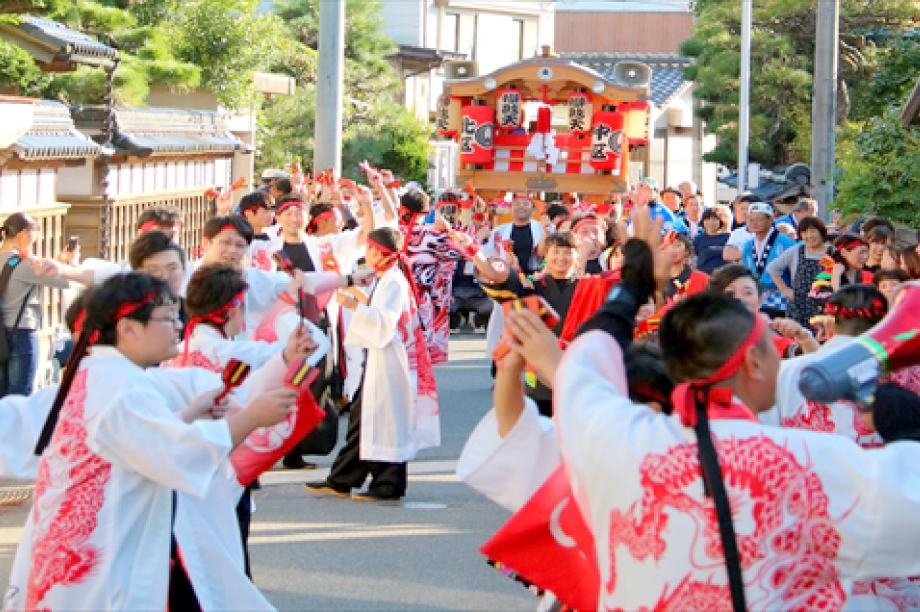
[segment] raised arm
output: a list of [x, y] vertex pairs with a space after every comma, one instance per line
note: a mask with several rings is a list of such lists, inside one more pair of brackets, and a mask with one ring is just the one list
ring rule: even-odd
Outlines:
[[398, 207], [392, 193], [384, 186], [384, 180], [379, 172], [371, 170], [366, 173], [374, 193], [381, 202], [384, 212], [384, 219], [388, 224], [398, 220]]
[[358, 236], [356, 246], [360, 248], [366, 246], [369, 233], [375, 229], [375, 218], [373, 210], [373, 199], [371, 191], [362, 186], [358, 186], [356, 193], [356, 198], [363, 213], [362, 220], [360, 226], [360, 232]]
[[481, 252], [478, 244], [474, 243], [471, 237], [465, 233], [450, 229], [448, 229], [451, 239], [461, 252], [467, 255], [475, 266], [479, 274], [481, 279], [490, 284], [502, 284], [507, 282], [511, 272], [509, 267], [505, 266], [500, 270], [496, 270]]

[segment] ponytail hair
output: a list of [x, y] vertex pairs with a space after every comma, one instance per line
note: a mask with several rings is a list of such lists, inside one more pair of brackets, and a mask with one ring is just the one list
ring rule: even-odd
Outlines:
[[385, 227], [372, 230], [368, 235], [368, 241], [381, 251], [383, 255], [395, 258], [396, 263], [408, 282], [417, 304], [418, 300], [417, 288], [414, 275], [409, 265], [403, 249], [404, 237], [402, 232], [392, 228]]
[[20, 212], [9, 215], [0, 227], [0, 239], [7, 240], [15, 238], [21, 232], [28, 229], [37, 229], [38, 225], [31, 216]]

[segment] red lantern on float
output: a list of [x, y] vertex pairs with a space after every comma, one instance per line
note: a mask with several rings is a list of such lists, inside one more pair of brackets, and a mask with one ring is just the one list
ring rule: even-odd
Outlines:
[[549, 134], [551, 130], [552, 120], [552, 108], [548, 106], [539, 106], [537, 115], [536, 132], [543, 134]]
[[615, 107], [611, 105], [604, 105], [601, 111], [594, 115], [592, 126], [591, 153], [590, 160], [591, 166], [598, 170], [619, 170], [623, 144], [623, 129], [624, 119], [622, 114], [615, 111]]
[[462, 163], [471, 164], [486, 164], [492, 161], [494, 155], [493, 142], [495, 115], [494, 109], [484, 105], [483, 101], [474, 101], [471, 105], [462, 108], [462, 121], [460, 137], [460, 158]]
[[459, 136], [461, 118], [461, 109], [462, 103], [459, 98], [454, 98], [448, 95], [442, 95], [438, 97], [437, 108], [437, 134], [455, 139]]
[[593, 103], [591, 95], [586, 89], [582, 88], [569, 95], [568, 103], [569, 123], [570, 132], [574, 135], [585, 136], [591, 133], [593, 113]]
[[521, 92], [516, 89], [500, 89], [497, 94], [496, 100], [497, 122], [497, 126], [499, 130], [510, 131], [517, 129], [523, 124], [523, 98]]

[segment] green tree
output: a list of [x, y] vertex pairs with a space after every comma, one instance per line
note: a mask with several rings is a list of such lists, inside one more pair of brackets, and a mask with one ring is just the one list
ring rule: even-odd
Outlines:
[[[751, 105], [751, 160], [770, 166], [808, 160], [810, 156], [811, 96], [816, 18], [814, 0], [759, 0], [754, 3], [752, 38]], [[705, 158], [734, 168], [737, 162], [738, 94], [740, 71], [740, 29], [741, 3], [734, 0], [701, 0], [697, 5], [697, 17], [692, 36], [681, 48], [682, 53], [697, 60], [685, 73], [685, 77], [696, 82], [695, 96], [703, 103], [698, 115], [707, 122], [707, 131], [719, 136], [719, 146]], [[876, 67], [874, 42], [864, 34], [872, 27], [884, 26], [894, 31], [917, 25], [920, 8], [919, 0], [884, 0], [868, 3], [858, 0], [840, 0], [840, 96], [838, 102], [841, 118], [848, 116], [851, 105], [847, 83], [868, 80]]]
[[837, 134], [837, 166], [840, 172], [836, 182], [838, 191], [836, 202], [846, 213], [879, 214], [915, 227], [920, 226], [920, 209], [916, 206], [920, 199], [920, 127], [904, 125], [900, 118], [900, 112], [917, 79], [920, 62], [920, 40], [902, 40], [879, 53], [877, 71], [872, 79], [863, 84], [854, 94], [854, 100], [859, 100], [859, 119], [840, 127]]
[[199, 67], [201, 71], [201, 84], [213, 92], [225, 107], [232, 108], [244, 108], [254, 101], [253, 74], [272, 64], [276, 49], [275, 33], [280, 27], [279, 21], [275, 16], [257, 15], [258, 0], [199, 0], [181, 4], [166, 26], [176, 58]]
[[840, 131], [837, 150], [837, 167], [841, 171], [836, 180], [837, 190], [836, 204], [846, 213], [857, 213], [861, 215], [877, 214], [914, 227], [920, 226], [920, 208], [916, 207], [920, 199], [920, 128], [903, 126], [897, 108], [890, 108], [881, 116], [848, 126]]
[[[398, 48], [382, 31], [383, 24], [378, 0], [350, 0], [346, 5], [345, 68], [345, 97], [343, 147], [343, 174], [357, 180], [364, 177], [357, 164], [366, 159], [373, 165], [390, 168], [404, 179], [426, 181], [429, 128], [395, 100], [402, 84], [386, 57]], [[294, 76], [299, 89], [293, 97], [275, 97], [266, 104], [260, 122], [258, 169], [286, 167], [297, 157], [305, 160], [306, 169], [311, 170], [314, 147], [315, 97], [319, 0], [278, 0], [275, 5], [277, 14], [288, 26], [275, 37], [288, 37], [295, 42], [276, 57], [272, 70]]]

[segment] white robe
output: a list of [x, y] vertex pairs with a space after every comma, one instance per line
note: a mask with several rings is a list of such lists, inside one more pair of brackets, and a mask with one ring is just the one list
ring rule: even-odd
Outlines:
[[503, 439], [500, 435], [495, 410], [490, 410], [479, 423], [464, 446], [458, 461], [456, 471], [458, 478], [497, 504], [513, 512], [519, 511], [561, 464], [561, 455], [554, 425], [551, 419], [540, 415], [533, 400], [525, 397], [524, 410], [516, 423]]
[[16, 554], [5, 605], [9, 609], [164, 609], [167, 597], [173, 490], [204, 497], [219, 476], [232, 446], [229, 428], [225, 421], [198, 421], [188, 425], [174, 415], [151, 378], [112, 347], [95, 347], [82, 363], [60, 417], [54, 436], [39, 463], [34, 501]]
[[841, 434], [865, 448], [874, 448], [883, 446], [883, 441], [880, 435], [864, 426], [852, 402], [841, 401], [828, 405], [812, 402], [808, 402], [799, 390], [798, 381], [802, 372], [806, 366], [850, 341], [852, 336], [836, 335], [823, 345], [817, 352], [782, 361], [777, 386], [777, 402], [773, 409], [760, 417], [761, 422], [767, 425], [788, 427]]
[[[243, 491], [229, 462], [225, 462], [204, 499], [178, 492], [174, 530], [184, 564], [203, 610], [269, 610], [273, 608], [245, 574], [243, 553], [235, 508]], [[0, 476], [35, 480], [40, 459], [33, 451], [58, 389], [57, 385], [43, 389], [30, 396], [8, 396], [0, 399]], [[198, 395], [222, 385], [218, 375], [195, 368], [181, 370], [152, 368], [147, 370], [172, 412], [179, 413]], [[269, 372], [253, 374], [247, 384], [255, 395], [274, 384]], [[236, 390], [230, 397], [241, 404], [248, 403], [246, 397]]]
[[[840, 608], [857, 579], [916, 575], [920, 569], [920, 532], [915, 527], [920, 519], [920, 444], [899, 441], [882, 449], [864, 450], [841, 436], [767, 427], [753, 421], [713, 420], [711, 424], [734, 513], [734, 520], [743, 562], [747, 605], [750, 610], [776, 610], [796, 608]], [[578, 505], [594, 535], [602, 584], [598, 599], [598, 608], [726, 609], [730, 606], [726, 574], [712, 502], [704, 496], [693, 429], [682, 427], [677, 417], [659, 415], [626, 399], [612, 379], [623, 371], [622, 354], [616, 342], [602, 331], [583, 335], [567, 349], [556, 377], [555, 416], [564, 461]]]
[[275, 225], [264, 229], [265, 238], [254, 238], [248, 247], [247, 254], [248, 266], [254, 268], [264, 271], [271, 272], [276, 271], [276, 264], [272, 255], [283, 247], [283, 239], [280, 232], [280, 226]]
[[249, 340], [228, 340], [215, 328], [206, 324], [200, 324], [195, 326], [188, 340], [188, 357], [185, 356], [186, 341], [181, 341], [178, 347], [179, 356], [163, 364], [164, 367], [200, 367], [210, 371], [220, 373], [233, 358], [246, 363], [254, 370], [262, 367], [274, 355], [282, 354], [285, 348], [288, 336], [279, 336], [278, 340], [272, 343]]
[[357, 305], [346, 338], [346, 345], [363, 347], [367, 349], [366, 369], [362, 394], [361, 432], [359, 450], [361, 459], [394, 462], [410, 461], [420, 449], [440, 445], [440, 432], [436, 390], [430, 363], [427, 369], [417, 367], [417, 358], [427, 360], [427, 352], [421, 358], [416, 351], [427, 351], [418, 331], [418, 318], [411, 302], [409, 282], [396, 265], [378, 280], [369, 305]]
[[[877, 448], [884, 445], [881, 436], [863, 423], [853, 404], [847, 401], [836, 402], [829, 405], [807, 401], [800, 391], [797, 383], [803, 370], [806, 366], [852, 340], [852, 336], [836, 335], [827, 342], [815, 353], [783, 361], [779, 375], [776, 406], [760, 418], [762, 423], [821, 432], [833, 433], [843, 436], [864, 448]], [[920, 605], [920, 583], [906, 578], [895, 577], [872, 581], [858, 581], [854, 586], [854, 595], [848, 600], [846, 608], [852, 610], [884, 610], [896, 606], [899, 610], [917, 609]]]

